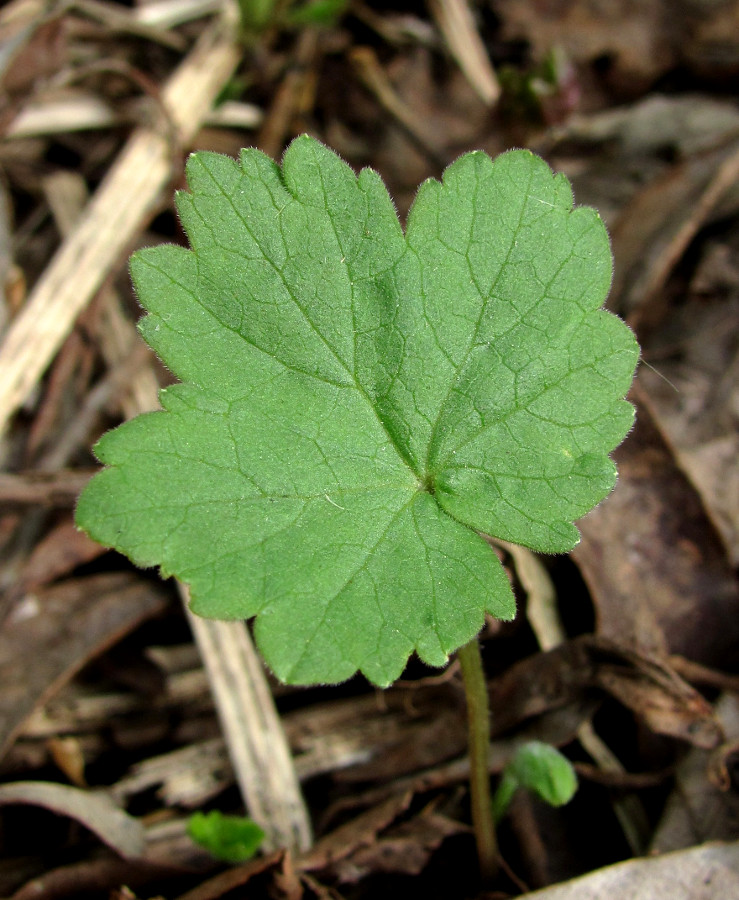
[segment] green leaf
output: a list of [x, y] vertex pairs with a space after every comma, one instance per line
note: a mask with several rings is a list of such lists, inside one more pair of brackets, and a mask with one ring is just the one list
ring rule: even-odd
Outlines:
[[306, 26], [310, 25], [321, 26], [330, 26], [335, 24], [344, 13], [348, 5], [348, 0], [309, 0], [311, 1], [288, 9], [285, 18], [289, 24], [295, 26]]
[[551, 806], [561, 806], [570, 802], [578, 787], [577, 775], [568, 759], [553, 746], [537, 741], [531, 741], [520, 747], [512, 759], [505, 767], [493, 801], [493, 814], [497, 823], [505, 813], [516, 790], [522, 788], [535, 794]]
[[608, 494], [617, 476], [608, 455], [630, 429], [634, 410], [624, 399], [639, 355], [634, 336], [619, 319], [600, 309], [610, 284], [611, 260], [606, 231], [594, 210], [573, 207], [569, 182], [528, 151], [512, 151], [493, 161], [482, 152], [469, 153], [420, 188], [403, 233], [389, 195], [377, 173], [366, 169], [357, 176], [333, 152], [305, 135], [291, 144], [280, 167], [255, 149], [243, 151], [239, 162], [213, 153], [195, 153], [186, 167], [190, 192], [178, 194], [177, 207], [193, 249], [163, 246], [138, 252], [132, 260], [132, 278], [148, 315], [139, 326], [144, 337], [182, 382], [160, 393], [163, 410], [139, 417], [102, 437], [95, 451], [106, 468], [92, 479], [79, 501], [76, 522], [94, 538], [189, 584], [195, 613], [224, 620], [256, 617], [255, 634], [263, 656], [281, 680], [294, 683], [339, 682], [359, 670], [379, 686], [398, 678], [411, 651], [436, 667], [481, 629], [486, 611], [503, 620], [515, 616], [514, 600], [503, 568], [481, 532], [548, 552], [568, 551], [579, 539], [573, 522]]
[[277, 4], [277, 0], [238, 0], [241, 27], [245, 31], [258, 33], [264, 30], [270, 25], [274, 18]]
[[219, 811], [215, 810], [205, 814], [198, 811], [189, 818], [187, 828], [188, 834], [193, 841], [207, 850], [215, 858], [232, 863], [238, 863], [248, 860], [254, 855], [264, 839], [264, 832], [256, 823], [247, 817], [225, 816]]

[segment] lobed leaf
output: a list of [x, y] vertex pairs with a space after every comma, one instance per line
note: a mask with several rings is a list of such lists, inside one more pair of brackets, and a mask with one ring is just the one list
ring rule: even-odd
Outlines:
[[594, 210], [574, 207], [569, 182], [528, 151], [512, 151], [493, 161], [482, 152], [468, 153], [420, 188], [404, 233], [380, 176], [367, 168], [358, 175], [321, 143], [305, 135], [291, 144], [280, 167], [257, 150], [244, 150], [239, 161], [211, 153], [194, 154], [187, 165], [189, 190], [176, 201], [192, 250], [164, 245], [134, 254], [130, 271], [147, 315], [139, 326], [145, 339], [182, 382], [161, 392], [162, 410], [139, 417], [104, 436], [95, 449], [105, 467], [80, 497], [76, 520], [93, 538], [190, 585], [193, 611], [212, 618], [254, 618], [259, 649], [280, 679], [294, 683], [337, 682], [360, 670], [379, 686], [394, 681], [413, 650], [430, 665], [441, 665], [482, 627], [485, 613], [512, 619], [516, 606], [504, 570], [481, 533], [549, 552], [569, 551], [579, 538], [573, 523], [609, 493], [617, 475], [608, 455], [632, 426], [633, 409], [624, 399], [638, 358], [636, 340], [623, 322], [601, 309], [610, 284], [611, 258], [606, 231]]

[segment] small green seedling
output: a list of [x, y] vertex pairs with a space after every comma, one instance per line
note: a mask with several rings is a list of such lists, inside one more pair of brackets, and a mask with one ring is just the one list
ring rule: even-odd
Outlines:
[[[102, 437], [95, 450], [105, 469], [93, 478], [78, 501], [77, 524], [95, 539], [190, 585], [193, 612], [215, 619], [253, 619], [257, 646], [277, 677], [292, 684], [337, 683], [360, 671], [379, 687], [397, 680], [412, 651], [431, 666], [442, 666], [458, 647], [474, 648], [459, 656], [467, 670], [486, 612], [504, 621], [515, 616], [515, 603], [506, 573], [485, 534], [547, 552], [568, 552], [580, 537], [574, 523], [609, 493], [617, 476], [609, 454], [631, 428], [634, 409], [624, 400], [638, 359], [638, 344], [624, 323], [601, 308], [611, 280], [611, 254], [605, 229], [595, 210], [574, 207], [570, 183], [529, 151], [512, 151], [492, 160], [481, 151], [467, 154], [420, 187], [404, 231], [378, 174], [366, 168], [357, 176], [337, 155], [305, 135], [292, 142], [280, 166], [255, 149], [243, 150], [239, 162], [213, 153], [196, 153], [187, 164], [189, 192], [178, 193], [177, 206], [192, 249], [164, 245], [135, 253], [130, 269], [145, 310], [140, 333], [182, 382], [161, 392], [162, 410], [140, 416]], [[476, 664], [477, 764], [485, 786], [487, 717], [481, 665]]]
[[294, 27], [307, 26], [318, 26], [327, 27], [335, 25], [345, 12], [349, 4], [349, 0], [308, 0], [308, 2], [296, 4], [288, 9], [285, 16], [287, 24]]
[[196, 843], [204, 848], [214, 857], [222, 861], [237, 864], [252, 858], [259, 848], [265, 836], [263, 830], [249, 818], [234, 816], [225, 816], [219, 811], [215, 810], [206, 814], [199, 812], [194, 813], [188, 821], [187, 829], [189, 837]]
[[569, 760], [553, 746], [536, 741], [531, 741], [520, 747], [505, 767], [492, 802], [494, 818], [497, 824], [503, 818], [516, 791], [520, 788], [533, 793], [549, 805], [557, 807], [569, 803], [576, 791], [578, 784], [576, 774]]
[[300, 3], [295, 0], [237, 0], [242, 31], [246, 34], [258, 34], [275, 25], [283, 25], [291, 27], [324, 26], [334, 25], [341, 17], [348, 5], [348, 0], [304, 0]]
[[238, 0], [239, 17], [242, 30], [246, 33], [258, 33], [266, 29], [272, 22], [276, 12], [277, 0]]

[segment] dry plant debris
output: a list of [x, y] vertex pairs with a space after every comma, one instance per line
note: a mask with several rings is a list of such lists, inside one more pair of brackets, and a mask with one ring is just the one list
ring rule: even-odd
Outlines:
[[[403, 220], [417, 184], [469, 150], [529, 146], [572, 180], [578, 201], [598, 207], [611, 230], [617, 274], [608, 304], [637, 330], [645, 358], [631, 398], [637, 407], [637, 427], [616, 456], [621, 478], [612, 497], [582, 522], [583, 540], [571, 558], [539, 557], [498, 546], [522, 610], [514, 624], [489, 623], [483, 637], [494, 721], [493, 779], [524, 740], [542, 740], [562, 748], [579, 770], [582, 787], [571, 805], [553, 813], [528, 800], [515, 803], [499, 834], [507, 869], [497, 887], [508, 895], [567, 900], [601, 893], [721, 899], [736, 894], [739, 625], [738, 552], [739, 288], [739, 116], [728, 87], [739, 70], [739, 1], [616, 3], [346, 3], [320, 24], [290, 24], [290, 9], [319, 3], [280, 3], [264, 30], [238, 41], [237, 5], [217, 0], [11, 1], [0, 10], [0, 804], [0, 897], [222, 898], [242, 895], [318, 898], [418, 895], [449, 898], [478, 896], [467, 802], [463, 696], [456, 668], [440, 673], [412, 661], [401, 684], [379, 693], [358, 678], [339, 689], [300, 691], [278, 687], [254, 664], [246, 629], [223, 633], [197, 623], [198, 652], [176, 591], [91, 544], [71, 527], [74, 500], [96, 465], [88, 448], [105, 429], [156, 403], [156, 390], [171, 379], [140, 346], [125, 258], [139, 246], [184, 240], [170, 203], [189, 152], [257, 146], [276, 157], [294, 136], [306, 130], [334, 148], [357, 169], [369, 164], [383, 175]], [[272, 820], [275, 851], [226, 871], [189, 841], [185, 823], [191, 810], [242, 811], [260, 804]], [[648, 849], [671, 855], [616, 863]]]

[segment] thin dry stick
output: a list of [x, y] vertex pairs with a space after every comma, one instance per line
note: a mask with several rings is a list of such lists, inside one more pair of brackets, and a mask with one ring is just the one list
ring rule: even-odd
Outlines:
[[[143, 127], [136, 130], [90, 203], [73, 234], [61, 246], [40, 279], [22, 311], [13, 322], [0, 349], [0, 433], [33, 390], [80, 313], [124, 254], [134, 237], [157, 206], [164, 190], [172, 179], [172, 147], [166, 130]], [[188, 145], [239, 61], [241, 51], [234, 41], [235, 25], [222, 20], [206, 31], [165, 87], [162, 100], [170, 115], [180, 146]]]
[[437, 150], [433, 140], [424, 123], [411, 107], [399, 96], [372, 48], [364, 46], [359, 46], [352, 49], [349, 57], [358, 78], [373, 95], [381, 106], [393, 119], [415, 146], [422, 153], [440, 169], [444, 168], [448, 162]]
[[501, 92], [499, 83], [483, 42], [476, 28], [467, 0], [429, 0], [429, 8], [453, 55], [470, 84], [484, 103], [488, 106], [493, 106], [498, 102]]
[[[208, 674], [221, 723], [240, 787], [246, 799], [250, 814], [262, 827], [266, 834], [264, 849], [287, 847], [294, 850], [307, 850], [312, 842], [311, 828], [287, 741], [276, 711], [263, 669], [245, 625], [240, 622], [222, 622], [200, 618], [188, 612], [189, 621], [204, 660], [208, 663]], [[179, 585], [187, 609], [187, 587]], [[236, 751], [240, 754], [240, 766], [235, 757]]]
[[76, 469], [44, 473], [34, 471], [11, 474], [0, 472], [0, 504], [57, 507], [72, 507], [93, 472]]
[[[68, 239], [64, 241], [0, 348], [0, 431], [36, 385], [81, 312], [91, 300], [157, 204], [172, 178], [172, 145], [164, 130], [160, 133], [150, 128], [140, 128], [134, 133]], [[312, 841], [309, 820], [273, 699], [244, 623], [210, 621], [189, 617], [208, 674], [231, 757], [246, 806], [266, 832], [266, 845], [306, 849]], [[206, 32], [166, 86], [162, 98], [182, 147], [189, 143], [240, 59], [241, 51], [234, 41], [235, 22], [224, 19]], [[157, 398], [138, 398], [141, 408], [152, 408]]]
[[255, 144], [269, 156], [274, 158], [278, 156], [282, 150], [305, 89], [306, 80], [310, 77], [310, 72], [319, 48], [320, 32], [313, 28], [307, 28], [300, 35], [295, 46], [292, 64], [275, 94], [269, 110], [260, 128]]
[[[99, 321], [97, 329], [102, 354], [109, 368], [114, 370], [130, 358], [136, 347], [143, 347], [139, 336], [123, 309], [123, 303], [117, 291], [110, 284], [103, 287], [99, 293]], [[69, 237], [79, 221], [89, 199], [85, 180], [79, 173], [68, 171], [55, 172], [43, 180], [43, 190], [57, 226], [63, 238]], [[128, 386], [120, 398], [120, 407], [128, 419], [140, 413], [158, 408], [158, 383], [149, 359], [132, 373]]]

